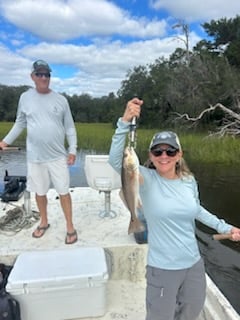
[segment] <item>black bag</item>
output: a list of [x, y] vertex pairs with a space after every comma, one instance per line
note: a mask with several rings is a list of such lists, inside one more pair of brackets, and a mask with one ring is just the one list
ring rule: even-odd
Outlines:
[[13, 178], [9, 180], [5, 185], [5, 187], [4, 192], [9, 193], [16, 191], [19, 187], [19, 179], [15, 178]]
[[7, 266], [3, 264], [0, 264], [0, 277], [1, 275], [0, 284], [0, 320], [21, 320], [20, 310], [20, 306], [18, 301], [11, 296], [6, 290], [7, 279], [12, 268], [11, 266]]
[[1, 198], [3, 202], [16, 201], [18, 201], [21, 197], [22, 196], [24, 191], [26, 188], [26, 184], [25, 182], [21, 182], [19, 178], [10, 178], [7, 183], [6, 183], [3, 191], [1, 195]]
[[0, 295], [0, 320], [21, 320], [19, 302], [16, 300], [8, 293], [4, 290], [1, 290]]

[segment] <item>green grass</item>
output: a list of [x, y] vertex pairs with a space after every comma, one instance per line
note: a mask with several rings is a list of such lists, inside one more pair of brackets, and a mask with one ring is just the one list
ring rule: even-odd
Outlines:
[[78, 123], [77, 122], [76, 127], [78, 139], [78, 147], [79, 149], [90, 150], [95, 150], [99, 152], [103, 152], [106, 153], [109, 149], [111, 142], [111, 138], [114, 132], [114, 129], [111, 124], [95, 123], [94, 124], [90, 123], [86, 123], [82, 124]]
[[[236, 164], [240, 163], [240, 139], [231, 137], [229, 136], [221, 138], [213, 137], [207, 137], [207, 134], [187, 133], [179, 133], [182, 146], [184, 153], [184, 157], [187, 161], [194, 162], [228, 164]], [[109, 150], [114, 129], [111, 124], [94, 123], [86, 124], [77, 123], [76, 127], [78, 139], [78, 148], [86, 150], [94, 150], [100, 153], [108, 153]], [[145, 161], [147, 157], [149, 144], [153, 135], [156, 131], [156, 129], [145, 129], [137, 128], [137, 146], [136, 150], [140, 158], [141, 162]], [[13, 124], [11, 123], [1, 122], [0, 127], [0, 137], [4, 137]], [[25, 132], [15, 141], [15, 145], [20, 146], [24, 146], [25, 142]]]
[[[13, 123], [7, 122], [0, 122], [0, 141], [7, 134], [11, 127], [12, 127]], [[24, 131], [16, 140], [14, 143], [15, 146], [23, 147], [25, 146], [25, 142], [26, 132]]]
[[188, 160], [196, 162], [196, 161], [200, 161], [206, 163], [216, 163], [233, 164], [240, 163], [240, 139], [229, 136], [221, 137], [223, 138], [215, 137], [210, 137], [205, 134], [181, 134], [181, 140], [184, 152], [184, 157]]

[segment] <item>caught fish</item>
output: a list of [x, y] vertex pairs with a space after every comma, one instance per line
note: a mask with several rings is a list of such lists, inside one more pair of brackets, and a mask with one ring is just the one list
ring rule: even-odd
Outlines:
[[128, 234], [133, 233], [141, 232], [145, 230], [144, 226], [138, 218], [137, 215], [137, 208], [141, 206], [141, 202], [139, 194], [139, 185], [140, 181], [139, 166], [139, 161], [137, 156], [133, 147], [127, 146], [124, 151], [123, 157], [122, 170], [121, 174], [122, 184], [121, 197], [131, 214], [130, 224], [129, 225]]

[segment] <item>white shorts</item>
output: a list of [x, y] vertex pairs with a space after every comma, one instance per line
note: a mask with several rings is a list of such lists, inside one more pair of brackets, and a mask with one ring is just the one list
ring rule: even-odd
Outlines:
[[48, 191], [52, 184], [58, 194], [63, 195], [68, 194], [69, 190], [70, 182], [70, 178], [68, 166], [65, 158], [56, 160], [42, 163], [28, 163], [27, 168], [28, 168], [27, 185], [27, 190], [36, 193], [40, 196], [45, 195]]

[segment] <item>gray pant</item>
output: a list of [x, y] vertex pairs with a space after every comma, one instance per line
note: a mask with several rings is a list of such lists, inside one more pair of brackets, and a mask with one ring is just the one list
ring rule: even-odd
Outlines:
[[205, 270], [203, 261], [202, 259], [190, 268], [181, 270], [166, 270], [148, 266], [146, 276], [147, 281], [146, 298], [146, 309], [147, 311], [146, 320], [195, 320], [201, 312], [204, 304], [206, 293], [206, 285]]

